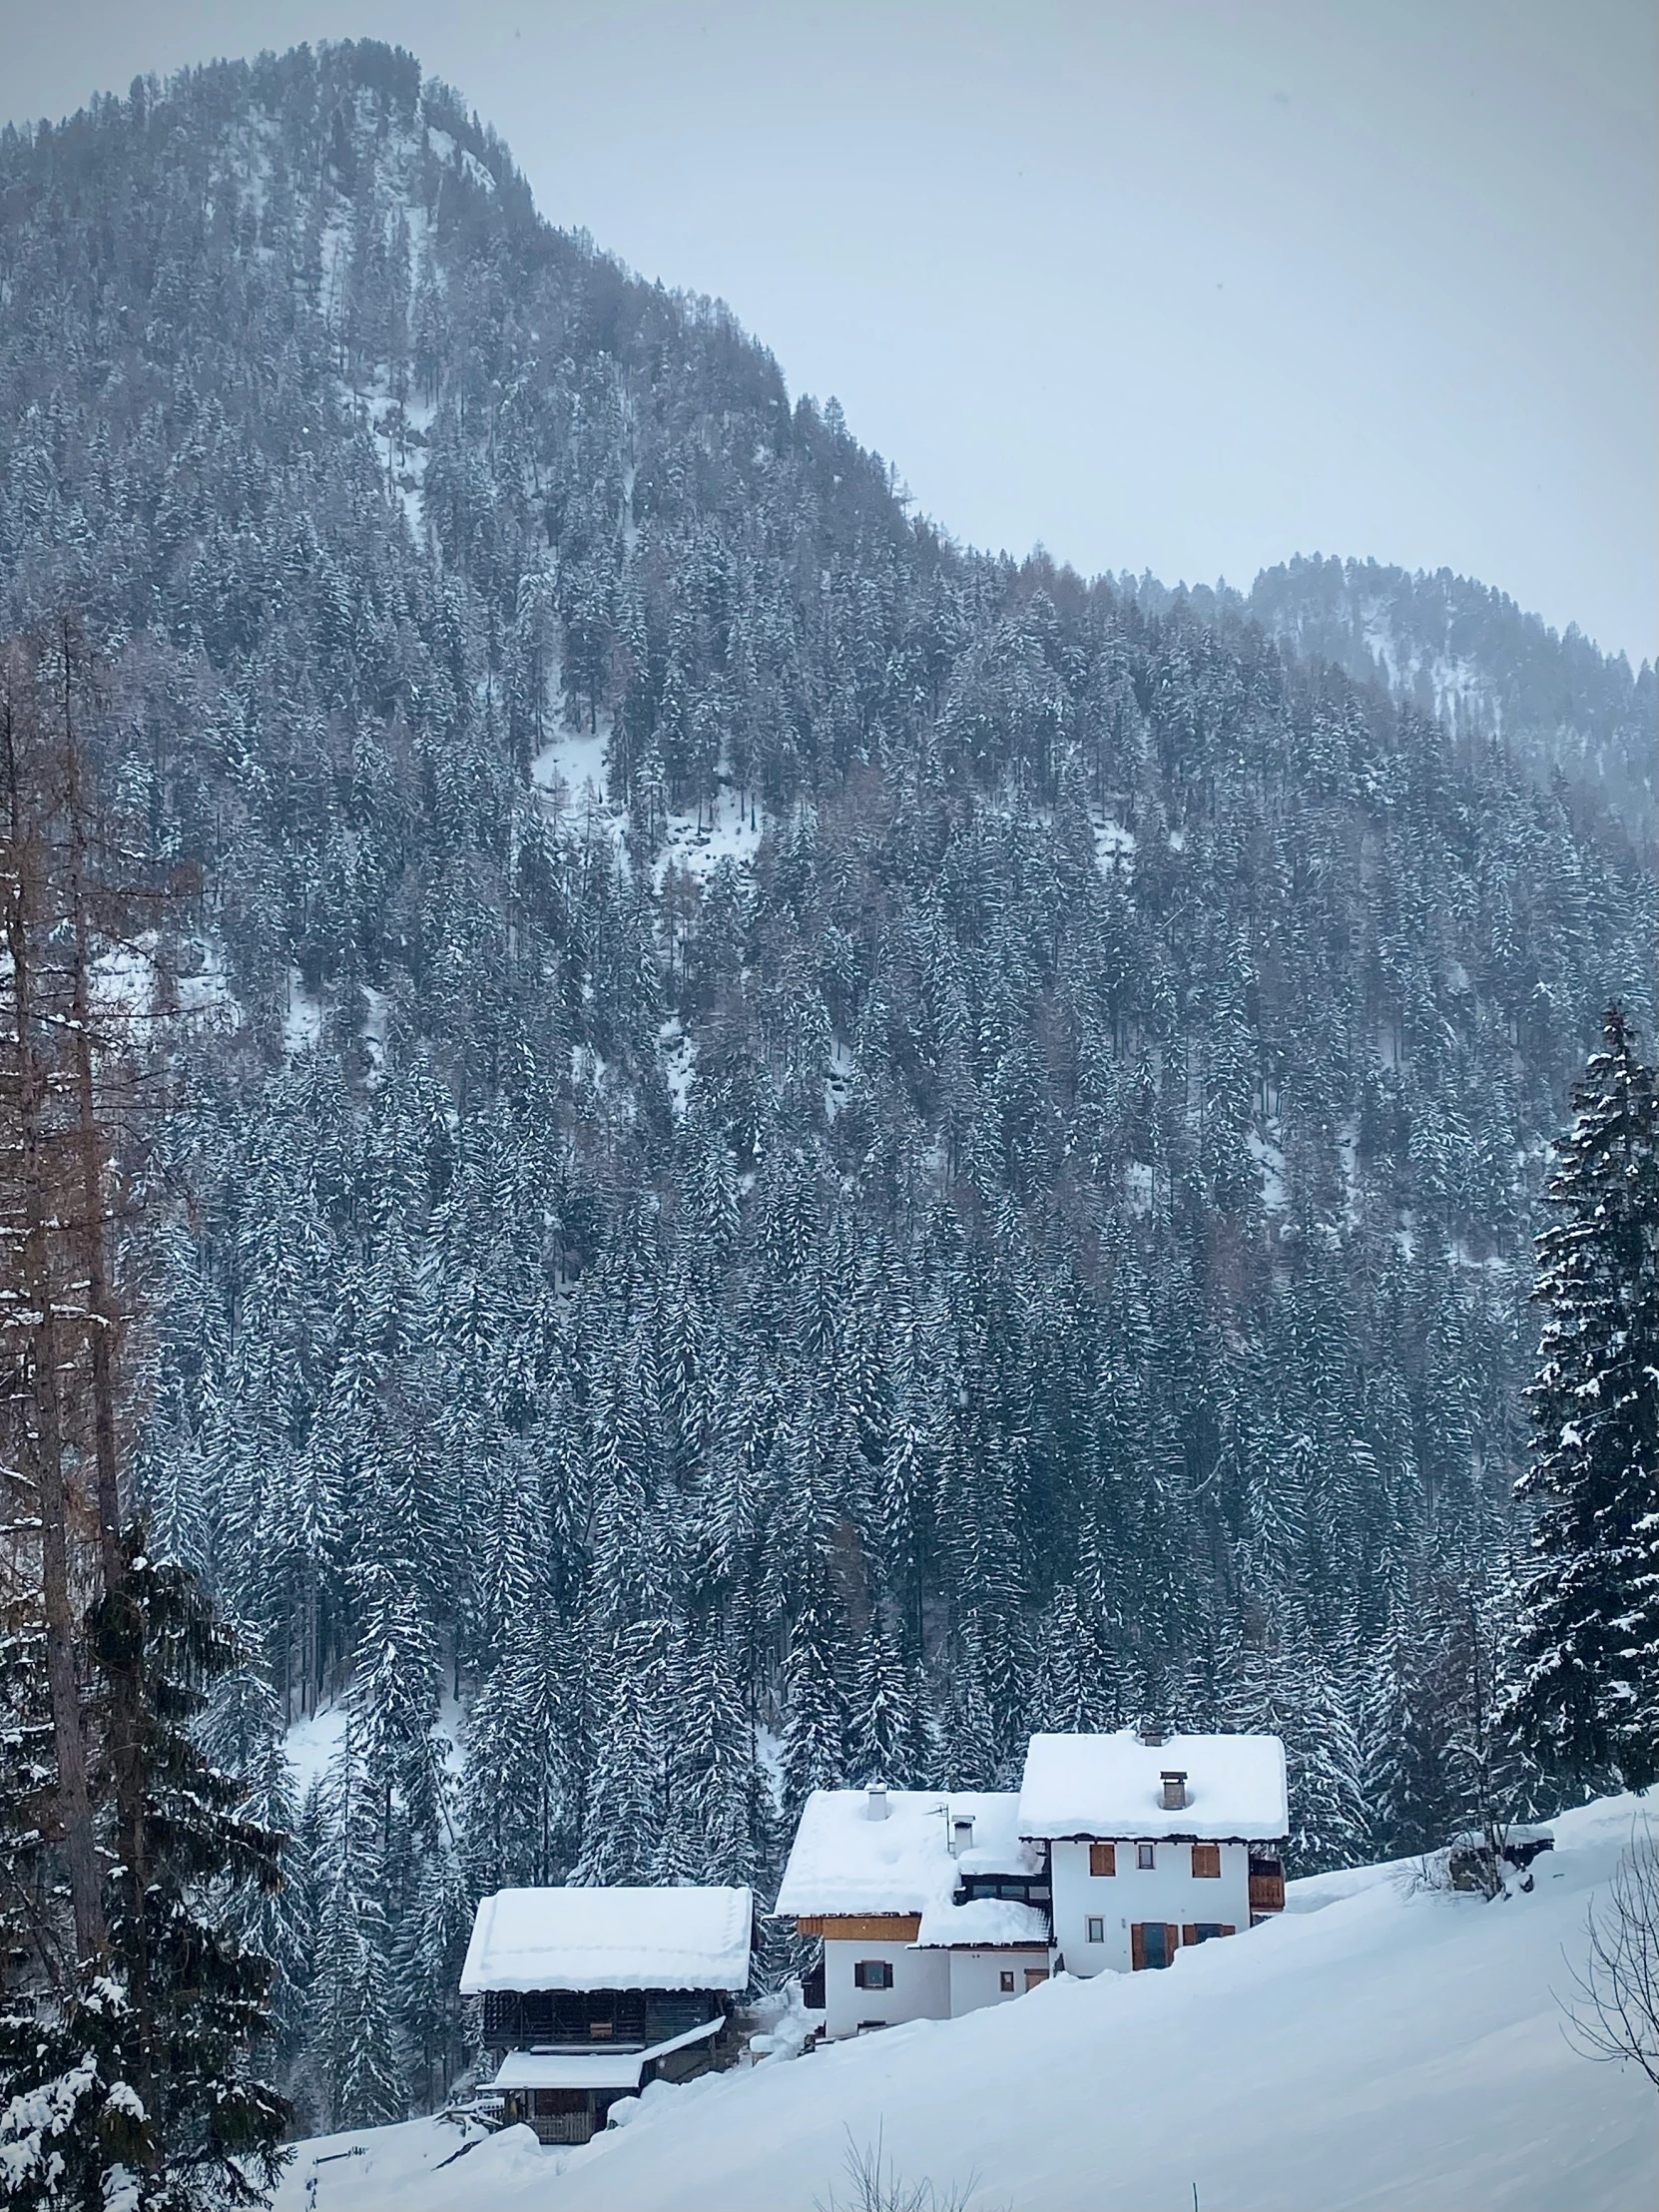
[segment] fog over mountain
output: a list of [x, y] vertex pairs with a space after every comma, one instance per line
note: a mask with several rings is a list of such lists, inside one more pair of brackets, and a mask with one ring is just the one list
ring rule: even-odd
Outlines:
[[435, 2099], [466, 2058], [456, 1973], [474, 1900], [508, 1882], [774, 1881], [805, 1793], [839, 1780], [1006, 1786], [1032, 1729], [1104, 1728], [1136, 1716], [1280, 1731], [1291, 1751], [1294, 1873], [1415, 1852], [1459, 1826], [1470, 1803], [1467, 1694], [1504, 1624], [1536, 1321], [1526, 1307], [1546, 1154], [1610, 999], [1653, 1035], [1655, 683], [1464, 578], [1296, 559], [1236, 597], [975, 554], [918, 519], [834, 406], [790, 399], [782, 366], [719, 305], [649, 284], [539, 215], [504, 146], [408, 55], [365, 42], [212, 66], [0, 139], [0, 581], [8, 633], [76, 611], [104, 660], [106, 706], [87, 733], [105, 790], [202, 890], [149, 947], [168, 1006], [192, 1008], [155, 1171], [172, 1192], [161, 1319], [149, 1336], [143, 1474], [158, 1546], [200, 1568], [251, 1654], [207, 1722], [215, 1752], [253, 1780], [255, 1815], [293, 1832], [289, 1883], [250, 1923], [277, 1962], [278, 2067], [315, 2125], [395, 2117]]

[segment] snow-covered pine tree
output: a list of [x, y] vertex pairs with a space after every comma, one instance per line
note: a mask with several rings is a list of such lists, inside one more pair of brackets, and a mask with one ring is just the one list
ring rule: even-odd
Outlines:
[[796, 1818], [813, 1789], [839, 1787], [844, 1778], [845, 1734], [844, 1692], [836, 1659], [844, 1640], [828, 1574], [821, 1559], [808, 1562], [797, 1614], [792, 1625], [784, 1669], [785, 1713], [783, 1744], [786, 1813]]
[[[266, 1666], [245, 1660], [221, 1682], [198, 1732], [205, 1752], [216, 1767], [239, 1778], [246, 1792], [240, 1809], [244, 1818], [285, 1837], [281, 1887], [244, 1886], [232, 1895], [228, 1916], [247, 1947], [271, 1959], [275, 1969], [271, 1991], [271, 2038], [258, 2054], [263, 2065], [270, 2056], [279, 2084], [294, 2062], [301, 2044], [314, 1938], [314, 1903], [307, 1857], [299, 1838], [300, 1814], [294, 1771], [286, 1750], [280, 1707], [270, 1686]], [[238, 1635], [245, 1651], [252, 1652], [256, 1640], [245, 1630]]]
[[238, 1891], [278, 1884], [281, 1838], [239, 1816], [242, 1787], [210, 1766], [191, 1735], [211, 1682], [235, 1664], [236, 1649], [189, 1571], [148, 1557], [141, 1523], [124, 1536], [121, 1580], [94, 1621], [94, 1658], [104, 1677], [122, 1676], [138, 1737], [132, 1765], [142, 1787], [137, 1833], [120, 1833], [106, 1895], [107, 1956], [85, 1962], [46, 2003], [0, 2014], [0, 2063], [11, 2099], [0, 2116], [0, 2158], [8, 2207], [121, 2206], [133, 2212], [204, 2212], [227, 2201], [256, 2201], [279, 2176], [289, 2106], [246, 2068], [248, 2048], [268, 2040], [272, 1961], [244, 1945], [225, 1908]]
[[392, 1931], [385, 1901], [383, 1794], [366, 1769], [360, 1723], [348, 1708], [346, 1729], [330, 1766], [321, 1795], [322, 1833], [317, 1850], [317, 1936], [310, 1995], [312, 2095], [324, 2125], [334, 2127], [370, 2125], [405, 2117], [408, 2106], [401, 2036], [391, 1972]]
[[1659, 1778], [1659, 1140], [1654, 1071], [1639, 1059], [1631, 1026], [1617, 1005], [1605, 1017], [1603, 1050], [1592, 1057], [1575, 1094], [1576, 1119], [1546, 1194], [1561, 1218], [1539, 1238], [1535, 1298], [1546, 1310], [1537, 1378], [1527, 1394], [1534, 1428], [1533, 1460], [1517, 1489], [1538, 1510], [1531, 1540], [1535, 1563], [1523, 1589], [1514, 1655], [1521, 1677], [1508, 1706], [1508, 1720], [1543, 1765], [1584, 1783], [1615, 1771], [1633, 1788]]

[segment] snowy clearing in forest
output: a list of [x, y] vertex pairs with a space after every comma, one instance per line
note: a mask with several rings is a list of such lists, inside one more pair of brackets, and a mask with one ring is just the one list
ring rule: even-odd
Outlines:
[[1168, 1972], [1051, 1982], [1007, 2007], [887, 2030], [811, 2054], [646, 2093], [628, 2123], [576, 2151], [543, 2150], [523, 2127], [463, 2147], [458, 2128], [429, 2120], [299, 2145], [276, 2201], [285, 2212], [429, 2212], [486, 2205], [535, 2212], [804, 2212], [852, 2199], [844, 2158], [877, 2142], [900, 2181], [1008, 2212], [1187, 2212], [1197, 2191], [1202, 2212], [1327, 2212], [1344, 2207], [1423, 2208], [1433, 2212], [1632, 2212], [1659, 2192], [1653, 2091], [1638, 2073], [1588, 2061], [1567, 2044], [1556, 1996], [1585, 1950], [1585, 1912], [1651, 1805], [1626, 1797], [1590, 1805], [1553, 1822], [1557, 1848], [1534, 1863], [1535, 1889], [1494, 1902], [1420, 1888], [1409, 1865], [1367, 1869], [1291, 1884], [1286, 1917], [1244, 1936], [1180, 1952]]
[[757, 800], [723, 783], [712, 799], [694, 812], [671, 813], [666, 820], [665, 840], [653, 866], [659, 891], [671, 867], [684, 871], [701, 883], [706, 882], [722, 859], [730, 859], [739, 871], [750, 868], [761, 841], [763, 826]]
[[565, 727], [536, 754], [530, 766], [531, 783], [556, 812], [602, 816], [623, 822], [622, 812], [612, 807], [608, 794], [608, 769], [611, 728], [609, 718], [599, 718], [595, 729], [588, 731]]

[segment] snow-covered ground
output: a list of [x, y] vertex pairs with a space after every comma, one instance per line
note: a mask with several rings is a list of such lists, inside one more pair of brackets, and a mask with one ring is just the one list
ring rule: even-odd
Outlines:
[[694, 812], [671, 813], [667, 818], [664, 844], [654, 865], [659, 889], [670, 867], [682, 869], [701, 883], [706, 882], [722, 859], [730, 859], [740, 874], [750, 868], [761, 842], [762, 825], [757, 804], [723, 782], [712, 802]]
[[1535, 1863], [1535, 1890], [1495, 1902], [1413, 1888], [1410, 1868], [1379, 1868], [1292, 1885], [1288, 1915], [1251, 1935], [1181, 1952], [1168, 1972], [1051, 1982], [1010, 2005], [949, 2022], [919, 2022], [780, 2062], [646, 2093], [626, 2125], [579, 2151], [542, 2150], [524, 2128], [463, 2146], [460, 2130], [431, 2120], [301, 2145], [277, 2200], [289, 2212], [439, 2212], [439, 2208], [616, 2212], [802, 2212], [851, 2201], [846, 2151], [876, 2144], [899, 2179], [991, 2212], [1085, 2212], [1085, 2208], [1217, 2212], [1434, 2208], [1432, 2212], [1635, 2212], [1659, 2199], [1659, 2140], [1652, 2089], [1636, 2072], [1591, 2062], [1568, 2046], [1556, 1997], [1585, 1950], [1584, 1912], [1648, 1807], [1627, 1798], [1587, 1806], [1554, 1823], [1558, 1848]]

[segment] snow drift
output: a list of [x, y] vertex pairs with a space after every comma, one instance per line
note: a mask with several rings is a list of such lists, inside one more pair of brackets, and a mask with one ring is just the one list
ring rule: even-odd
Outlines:
[[1201, 2212], [1324, 2212], [1346, 2207], [1434, 2208], [1434, 2212], [1634, 2212], [1659, 2194], [1659, 2137], [1651, 2088], [1636, 2072], [1588, 2062], [1567, 2043], [1557, 1997], [1585, 1950], [1585, 1912], [1651, 1805], [1623, 1797], [1576, 1810], [1554, 1824], [1557, 1848], [1534, 1864], [1534, 1890], [1496, 1901], [1421, 1889], [1406, 1864], [1293, 1883], [1286, 1917], [1243, 1937], [1182, 1951], [1168, 1972], [1053, 1982], [1009, 2006], [950, 2022], [919, 2022], [789, 2061], [647, 2092], [625, 2126], [574, 2152], [543, 2151], [523, 2128], [462, 2148], [457, 2129], [430, 2120], [301, 2145], [277, 2202], [295, 2212], [442, 2212], [484, 2204], [533, 2212], [806, 2212], [849, 2199], [845, 2155], [877, 2141], [900, 2179], [1008, 2212], [1187, 2212], [1197, 2191]]

